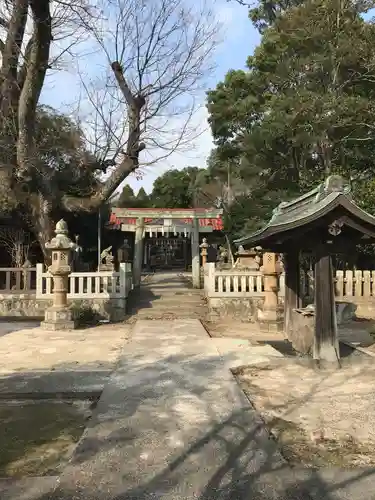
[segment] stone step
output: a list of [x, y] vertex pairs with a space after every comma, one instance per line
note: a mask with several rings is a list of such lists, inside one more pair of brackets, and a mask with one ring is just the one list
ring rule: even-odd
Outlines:
[[146, 313], [143, 311], [129, 317], [132, 320], [157, 320], [180, 319], [204, 319], [204, 315], [196, 313], [180, 311], [180, 312], [173, 311], [169, 312], [162, 312], [158, 311]]
[[156, 288], [146, 287], [140, 291], [140, 295], [147, 294], [152, 294], [164, 296], [171, 296], [188, 297], [192, 297], [203, 296], [202, 292], [201, 290], [193, 291], [195, 290], [188, 291], [185, 289]]
[[178, 308], [180, 309], [172, 308], [144, 308], [137, 310], [138, 309], [133, 309], [129, 311], [129, 315], [135, 315], [139, 316], [140, 315], [171, 314], [175, 314], [179, 315], [180, 314], [196, 316], [205, 316], [209, 313], [206, 309], [202, 308]]
[[166, 293], [158, 291], [148, 291], [132, 296], [136, 299], [141, 300], [144, 298], [154, 297], [158, 299], [162, 299], [167, 300], [173, 299], [181, 301], [186, 300], [200, 300], [204, 299], [204, 295], [198, 294], [190, 294]]
[[138, 307], [173, 307], [178, 308], [188, 304], [189, 307], [198, 306], [206, 306], [206, 302], [200, 299], [196, 300], [176, 300], [172, 298], [168, 299], [151, 298], [149, 299], [142, 299], [137, 301], [131, 302], [132, 305]]
[[128, 310], [135, 310], [148, 309], [165, 311], [166, 310], [177, 310], [175, 311], [184, 310], [208, 310], [207, 305], [199, 303], [197, 304], [190, 303], [190, 304], [184, 303], [186, 304], [181, 304], [177, 305], [166, 302], [165, 304], [156, 304], [150, 303], [136, 304], [132, 304], [128, 306]]

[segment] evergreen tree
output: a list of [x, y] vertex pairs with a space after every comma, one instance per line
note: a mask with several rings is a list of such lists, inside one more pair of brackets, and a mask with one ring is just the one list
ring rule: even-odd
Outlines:
[[118, 198], [116, 203], [117, 207], [122, 208], [129, 208], [134, 207], [136, 202], [136, 198], [133, 189], [127, 184], [125, 184]]
[[208, 94], [208, 107], [217, 156], [224, 162], [229, 159], [237, 165], [237, 174], [248, 188], [249, 204], [253, 213], [258, 213], [261, 219], [267, 219], [273, 206], [282, 201], [305, 191], [331, 173], [339, 173], [351, 180], [355, 190], [363, 189], [375, 173], [375, 93], [375, 25], [363, 19], [362, 14], [369, 6], [347, 0], [308, 0], [303, 3], [280, 10], [264, 32], [260, 46], [248, 60], [248, 71], [230, 71], [223, 82]]

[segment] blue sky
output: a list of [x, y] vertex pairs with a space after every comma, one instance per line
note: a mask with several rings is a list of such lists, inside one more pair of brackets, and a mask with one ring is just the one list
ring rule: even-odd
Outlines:
[[[215, 87], [216, 83], [223, 79], [228, 70], [245, 68], [246, 59], [252, 52], [261, 38], [248, 19], [246, 7], [238, 5], [235, 1], [218, 0], [212, 2], [213, 8], [223, 25], [221, 37], [223, 41], [216, 49], [214, 55], [215, 70], [206, 83], [207, 90]], [[165, 161], [145, 169], [142, 179], [138, 180], [132, 175], [126, 181], [136, 191], [142, 186], [150, 193], [153, 182], [157, 177], [170, 168], [182, 168], [189, 165], [204, 167], [206, 163], [206, 159], [212, 147], [212, 138], [208, 126], [207, 126], [201, 136], [197, 139], [189, 152], [175, 153]], [[69, 67], [66, 71], [53, 73], [47, 77], [45, 86], [41, 97], [41, 101], [54, 107], [63, 112], [72, 113], [72, 103], [76, 101], [79, 95], [80, 81], [75, 72]], [[199, 119], [207, 123], [207, 112], [203, 109], [199, 114]]]

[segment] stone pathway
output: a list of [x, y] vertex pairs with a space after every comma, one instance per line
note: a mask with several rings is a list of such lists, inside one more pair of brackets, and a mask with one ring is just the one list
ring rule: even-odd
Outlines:
[[153, 499], [174, 500], [227, 500], [231, 499], [308, 500], [306, 490], [297, 486], [293, 479], [293, 474], [280, 455], [273, 441], [269, 439], [259, 418], [240, 389], [228, 368], [233, 353], [220, 354], [198, 320], [175, 321], [138, 321], [133, 330], [131, 340], [125, 347], [116, 371], [105, 388], [95, 414], [70, 464], [62, 475], [59, 488], [51, 498], [63, 500], [149, 500]]
[[70, 463], [59, 478], [30, 478], [19, 481], [0, 481], [1, 499], [9, 500], [249, 500], [374, 500], [375, 482], [374, 470], [366, 469], [348, 471], [332, 468], [325, 470], [291, 469], [282, 458], [274, 442], [270, 440], [258, 415], [252, 408], [230, 372], [230, 368], [264, 361], [279, 355], [269, 346], [250, 346], [237, 341], [237, 350], [229, 340], [210, 339], [198, 320], [157, 321], [138, 321], [133, 329], [130, 342], [124, 345], [116, 370], [108, 380], [99, 403]]
[[196, 319], [201, 319], [205, 318], [208, 312], [207, 303], [203, 296], [202, 290], [191, 288], [191, 279], [188, 274], [172, 272], [159, 272], [147, 276], [144, 280], [141, 287], [138, 291], [134, 291], [128, 305], [130, 315], [129, 322], [133, 323], [139, 319], [147, 320], [164, 319], [181, 319], [185, 318]]

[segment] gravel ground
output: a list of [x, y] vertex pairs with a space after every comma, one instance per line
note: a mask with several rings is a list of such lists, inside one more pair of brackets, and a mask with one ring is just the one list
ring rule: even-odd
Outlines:
[[25, 372], [37, 370], [86, 370], [111, 369], [115, 364], [131, 329], [130, 325], [123, 324], [101, 325], [96, 327], [64, 332], [49, 332], [37, 327], [34, 323], [27, 324], [20, 322], [3, 323], [0, 326], [0, 374], [7, 374], [15, 372]]
[[246, 368], [240, 371], [237, 375], [240, 384], [254, 406], [261, 414], [273, 434], [278, 438], [287, 458], [297, 465], [314, 466], [334, 465], [344, 467], [375, 465], [375, 367], [372, 359], [354, 354], [350, 361], [345, 361], [341, 370], [318, 370], [305, 360], [295, 358], [283, 359], [267, 366]]

